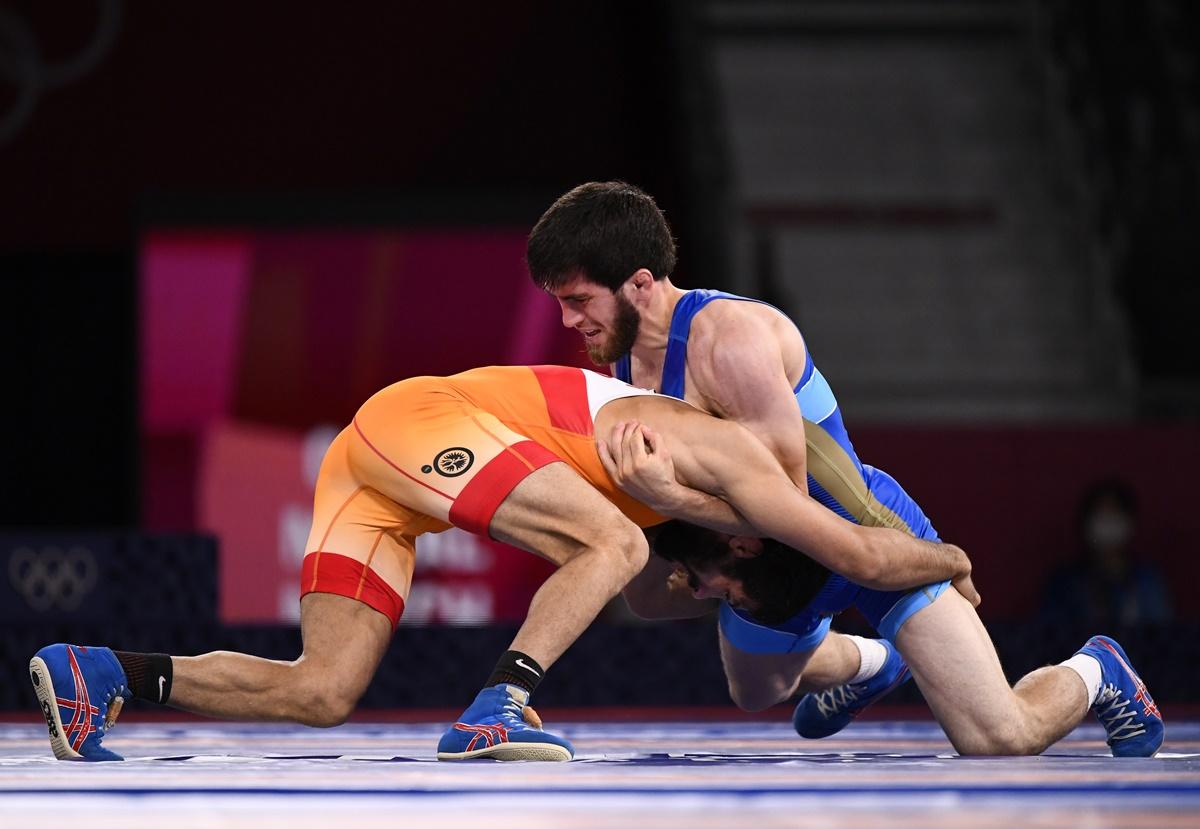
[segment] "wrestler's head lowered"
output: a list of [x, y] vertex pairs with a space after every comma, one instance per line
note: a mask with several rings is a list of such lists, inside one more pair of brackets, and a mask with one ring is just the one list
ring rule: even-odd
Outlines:
[[678, 565], [676, 571], [697, 598], [719, 598], [748, 613], [761, 623], [771, 625], [781, 624], [800, 612], [814, 597], [830, 574], [829, 570], [806, 555], [773, 539], [728, 535], [679, 521], [673, 521], [664, 525], [656, 534], [653, 549], [656, 554]]

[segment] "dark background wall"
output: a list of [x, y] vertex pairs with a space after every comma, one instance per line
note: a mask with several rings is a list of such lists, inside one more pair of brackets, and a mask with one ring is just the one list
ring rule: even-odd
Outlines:
[[[42, 65], [76, 56], [102, 29], [104, 48], [81, 78], [38, 92], [30, 115], [0, 151], [0, 277], [4, 284], [6, 416], [12, 420], [5, 443], [0, 525], [55, 527], [127, 526], [137, 522], [134, 302], [138, 230], [153, 221], [353, 224], [432, 220], [530, 224], [554, 195], [582, 180], [622, 176], [650, 190], [672, 214], [685, 196], [674, 146], [671, 38], [665, 5], [531, 2], [455, 5], [388, 3], [333, 4], [96, 2], [7, 4], [5, 19], [35, 40]], [[14, 101], [25, 87], [9, 83], [0, 92]]]
[[152, 197], [315, 194], [338, 197], [399, 196], [425, 189], [551, 193], [575, 183], [583, 171], [643, 177], [670, 204], [677, 176], [672, 149], [672, 50], [664, 5], [656, 4], [563, 4], [520, 0], [502, 5], [468, 4], [462, 7], [399, 3], [315, 4], [259, 3], [18, 3], [13, 10], [39, 44], [43, 62], [75, 53], [99, 24], [94, 8], [114, 8], [112, 43], [85, 76], [40, 94], [30, 118], [3, 150], [5, 221], [0, 237], [5, 246], [64, 245], [125, 246]]

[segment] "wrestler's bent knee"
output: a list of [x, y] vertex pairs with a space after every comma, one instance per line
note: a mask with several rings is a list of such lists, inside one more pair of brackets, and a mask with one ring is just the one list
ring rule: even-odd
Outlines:
[[307, 726], [323, 728], [333, 727], [346, 723], [366, 688], [350, 688], [335, 676], [331, 676], [328, 669], [318, 669], [301, 661], [293, 664], [295, 671], [289, 694], [292, 719]]
[[301, 722], [312, 727], [327, 728], [344, 724], [357, 706], [358, 697], [352, 698], [333, 689], [321, 689], [312, 694], [303, 703]]
[[617, 543], [622, 559], [621, 567], [627, 581], [640, 573], [647, 564], [649, 557], [649, 547], [643, 532], [633, 524], [629, 524], [627, 528], [623, 528], [622, 534], [614, 539]]
[[731, 699], [740, 710], [751, 713], [759, 712], [771, 707], [781, 700], [761, 691], [752, 691], [730, 682], [728, 687]]
[[606, 527], [581, 534], [580, 545], [568, 556], [568, 560], [583, 555], [594, 556], [598, 560], [603, 559], [605, 571], [617, 578], [624, 584], [629, 582], [644, 569], [649, 559], [649, 546], [642, 531], [630, 522], [628, 526]]
[[968, 739], [956, 739], [952, 740], [957, 752], [964, 756], [1022, 756], [1036, 753], [1038, 748], [1025, 733], [1012, 725], [1001, 728], [985, 729], [976, 729]]

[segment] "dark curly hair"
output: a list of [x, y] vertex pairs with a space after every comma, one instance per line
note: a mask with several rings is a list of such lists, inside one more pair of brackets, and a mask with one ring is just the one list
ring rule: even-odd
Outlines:
[[664, 214], [649, 195], [635, 186], [621, 181], [587, 183], [576, 187], [556, 200], [535, 225], [528, 238], [526, 258], [532, 280], [543, 290], [555, 289], [580, 274], [614, 292], [639, 268], [650, 270], [656, 280], [669, 276], [676, 265], [676, 244]]

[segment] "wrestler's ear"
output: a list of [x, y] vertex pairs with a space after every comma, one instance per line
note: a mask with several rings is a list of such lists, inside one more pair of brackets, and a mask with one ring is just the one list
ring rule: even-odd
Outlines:
[[647, 269], [643, 268], [639, 268], [626, 280], [625, 285], [632, 294], [637, 294], [652, 288], [655, 280], [652, 273]]
[[752, 558], [757, 557], [762, 554], [763, 546], [762, 539], [752, 537], [734, 536], [729, 539], [729, 547], [733, 553], [735, 558]]

